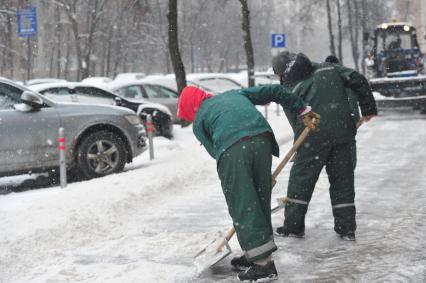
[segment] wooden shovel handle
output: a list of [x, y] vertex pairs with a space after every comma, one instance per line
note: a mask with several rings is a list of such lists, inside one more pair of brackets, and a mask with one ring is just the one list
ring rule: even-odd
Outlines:
[[225, 236], [220, 243], [217, 248], [217, 252], [223, 251], [222, 250], [223, 248], [228, 241], [232, 238], [235, 233], [235, 228], [233, 227], [229, 229]]
[[300, 146], [308, 135], [310, 131], [310, 128], [306, 127], [294, 143], [292, 147], [277, 167], [272, 174], [272, 187], [274, 187], [276, 183], [276, 179], [279, 174], [291, 158], [297, 151]]

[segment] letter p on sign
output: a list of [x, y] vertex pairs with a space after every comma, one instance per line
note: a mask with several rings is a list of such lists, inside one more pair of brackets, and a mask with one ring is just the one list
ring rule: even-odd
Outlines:
[[286, 44], [286, 37], [284, 33], [275, 33], [277, 34], [272, 34], [272, 48], [285, 48]]

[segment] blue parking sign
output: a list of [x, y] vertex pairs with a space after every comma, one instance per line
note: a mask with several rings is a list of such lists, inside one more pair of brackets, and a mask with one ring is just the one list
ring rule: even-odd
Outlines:
[[285, 48], [286, 46], [286, 37], [284, 33], [274, 33], [276, 34], [272, 34], [272, 48]]
[[18, 9], [17, 13], [18, 31], [18, 36], [21, 37], [29, 37], [36, 36], [37, 34], [37, 24], [36, 7], [30, 7], [32, 8], [24, 9]]

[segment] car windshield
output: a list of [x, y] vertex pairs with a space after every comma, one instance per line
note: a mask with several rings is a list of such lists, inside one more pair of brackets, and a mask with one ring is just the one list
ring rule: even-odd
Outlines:
[[411, 49], [412, 47], [411, 35], [410, 32], [401, 31], [397, 30], [392, 30], [390, 29], [385, 31], [379, 32], [377, 40], [377, 50], [378, 52], [385, 51], [390, 51], [400, 49]]
[[22, 103], [21, 102], [20, 97], [23, 91], [18, 88], [8, 85], [9, 84], [0, 83], [0, 109], [8, 109], [12, 108], [14, 104]]

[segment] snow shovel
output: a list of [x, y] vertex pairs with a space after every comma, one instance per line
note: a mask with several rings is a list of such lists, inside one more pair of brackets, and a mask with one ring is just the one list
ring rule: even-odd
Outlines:
[[[207, 246], [195, 255], [194, 262], [200, 273], [206, 269], [214, 265], [219, 262], [232, 253], [232, 251], [228, 243], [235, 233], [234, 227], [233, 227], [227, 231], [225, 237], [218, 239], [214, 240]], [[307, 126], [294, 143], [292, 147], [277, 167], [272, 174], [272, 187], [274, 187], [276, 183], [276, 179], [279, 174], [303, 142], [308, 135], [310, 130]], [[282, 209], [287, 201], [287, 198], [281, 198], [277, 199], [278, 205], [271, 209], [271, 214]]]

